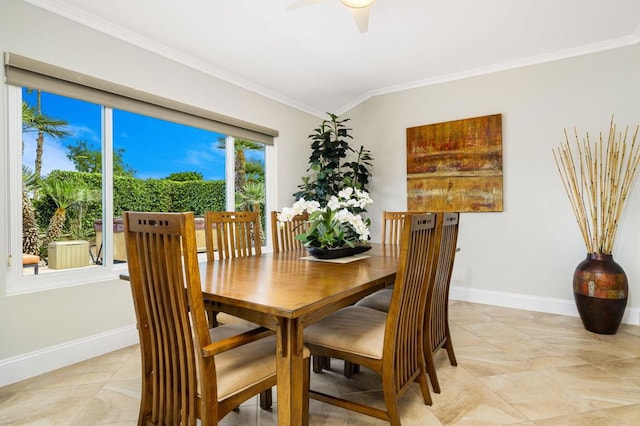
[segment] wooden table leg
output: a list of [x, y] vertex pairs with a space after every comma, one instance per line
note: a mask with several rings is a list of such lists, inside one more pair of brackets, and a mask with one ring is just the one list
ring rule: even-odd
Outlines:
[[278, 318], [277, 331], [277, 385], [278, 399], [277, 403], [278, 417], [278, 426], [298, 426], [309, 422], [303, 414], [303, 402], [304, 370], [303, 347], [303, 331], [297, 319]]

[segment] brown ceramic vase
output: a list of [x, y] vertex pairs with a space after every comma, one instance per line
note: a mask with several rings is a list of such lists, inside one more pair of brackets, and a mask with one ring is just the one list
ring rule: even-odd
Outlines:
[[588, 254], [585, 260], [580, 263], [575, 270], [573, 282], [574, 297], [580, 317], [585, 328], [592, 332], [600, 334], [615, 334], [622, 320], [627, 302], [628, 294], [628, 283], [626, 275], [621, 266], [614, 261], [612, 255], [596, 254]]

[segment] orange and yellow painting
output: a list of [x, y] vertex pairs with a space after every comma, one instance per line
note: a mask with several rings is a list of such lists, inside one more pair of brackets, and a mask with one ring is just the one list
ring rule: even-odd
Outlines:
[[413, 211], [482, 212], [503, 211], [502, 146], [502, 114], [492, 115], [420, 126], [407, 129], [407, 178], [408, 210]]

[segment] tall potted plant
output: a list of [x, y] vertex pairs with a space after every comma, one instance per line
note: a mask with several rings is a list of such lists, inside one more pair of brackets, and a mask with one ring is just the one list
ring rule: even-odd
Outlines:
[[312, 255], [321, 258], [335, 258], [365, 251], [371, 247], [368, 245], [370, 220], [361, 215], [372, 202], [366, 189], [371, 173], [368, 168], [373, 160], [371, 153], [362, 146], [357, 151], [351, 147], [348, 140], [352, 139], [347, 126], [348, 118], [341, 119], [337, 115], [328, 113], [330, 119], [322, 121], [310, 136], [312, 153], [309, 158], [308, 174], [302, 178], [303, 183], [298, 186], [299, 191], [293, 194], [297, 202], [290, 208], [285, 207], [277, 219], [281, 222], [293, 220], [295, 216], [304, 212], [309, 213], [308, 228], [296, 236], [309, 250]]
[[628, 297], [628, 282], [624, 269], [613, 260], [613, 250], [623, 210], [632, 184], [637, 175], [640, 159], [640, 144], [636, 144], [639, 125], [631, 137], [631, 143], [627, 144], [628, 128], [618, 134], [612, 117], [608, 137], [605, 141], [601, 132], [598, 141], [592, 142], [587, 134], [581, 143], [575, 128], [575, 146], [572, 150], [565, 128], [565, 142], [552, 152], [585, 244], [587, 256], [576, 268], [573, 279], [574, 299], [583, 324], [587, 330], [602, 334], [615, 334], [622, 320]]
[[332, 196], [337, 196], [342, 189], [349, 187], [365, 191], [371, 175], [369, 168], [373, 159], [370, 151], [361, 146], [357, 151], [349, 145], [349, 139], [353, 139], [346, 124], [351, 119], [347, 118], [341, 119], [336, 115], [328, 112], [329, 120], [323, 120], [310, 136], [312, 152], [309, 161], [308, 175], [302, 178], [303, 182], [299, 187], [299, 191], [293, 194], [296, 200], [305, 199], [318, 201], [321, 207], [326, 206]]

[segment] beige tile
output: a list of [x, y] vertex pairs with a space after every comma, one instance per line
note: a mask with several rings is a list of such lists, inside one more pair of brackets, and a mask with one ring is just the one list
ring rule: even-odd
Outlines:
[[480, 381], [468, 373], [464, 368], [453, 367], [445, 371], [438, 371], [442, 392], [438, 394], [432, 394], [433, 400], [432, 412], [443, 425], [498, 425], [517, 424], [528, 419], [504, 401], [502, 397], [491, 391]]
[[640, 326], [624, 324], [621, 324], [620, 326], [617, 334], [623, 336], [626, 334], [631, 334], [636, 336], [640, 336]]
[[[614, 335], [600, 335], [594, 334], [593, 339], [616, 348], [616, 351], [620, 352], [620, 358], [624, 358], [628, 355], [637, 357], [640, 356], [640, 335], [632, 334], [629, 327], [625, 327], [625, 331], [621, 331]], [[636, 328], [640, 329], [637, 325]]]
[[521, 360], [523, 364], [523, 368], [530, 369], [537, 369], [566, 366], [587, 364], [587, 362], [581, 358], [574, 356], [564, 356], [558, 353], [555, 347], [550, 346], [546, 340], [532, 338], [528, 340], [513, 342], [499, 342], [492, 345], [503, 352], [503, 354], [511, 359]]
[[[71, 425], [74, 417], [83, 412], [100, 390], [102, 385], [98, 384], [89, 384], [56, 389], [22, 389], [15, 393], [0, 405], [0, 425], [48, 424], [53, 425]], [[95, 424], [95, 421], [91, 422], [88, 424]]]
[[611, 417], [610, 417], [605, 411], [591, 411], [589, 412], [581, 413], [564, 416], [534, 422], [536, 426], [555, 426], [559, 425], [566, 426], [620, 426], [624, 424]]
[[469, 324], [464, 325], [463, 328], [469, 332], [489, 343], [510, 342], [516, 342], [526, 340], [531, 337], [506, 323], [491, 321], [493, 322]]
[[142, 376], [141, 373], [141, 359], [140, 354], [138, 350], [129, 355], [128, 357], [114, 374], [110, 380], [115, 381], [131, 380], [135, 379], [140, 381]]
[[[532, 338], [539, 339], [545, 339], [563, 337], [570, 337], [582, 333], [582, 325], [578, 323], [574, 327], [570, 327], [565, 324], [560, 326], [556, 326], [557, 315], [551, 318], [547, 317], [543, 319], [538, 318], [534, 319], [517, 320], [515, 319], [508, 323], [509, 325], [526, 334]], [[569, 317], [561, 317], [563, 322], [567, 322]]]
[[511, 356], [493, 345], [484, 345], [475, 347], [470, 346], [456, 349], [456, 354], [458, 365], [462, 367], [476, 377], [490, 376], [514, 372], [525, 371], [529, 369], [528, 364], [529, 358], [524, 359]]
[[533, 320], [545, 316], [546, 314], [533, 311], [519, 310], [510, 308], [487, 305], [477, 304], [473, 306], [474, 310], [482, 313], [490, 317], [492, 321], [501, 322], [507, 322], [529, 320]]
[[637, 357], [639, 352], [619, 347], [614, 344], [601, 341], [592, 333], [578, 335], [574, 337], [561, 337], [550, 339], [542, 339], [559, 354], [563, 356], [574, 356], [582, 359], [590, 363], [593, 363]]
[[467, 304], [459, 302], [450, 303], [449, 308], [449, 313], [450, 321], [460, 325], [467, 324], [473, 324], [492, 321], [492, 318], [488, 315], [482, 313], [475, 309], [478, 305], [471, 307]]
[[454, 348], [459, 348], [467, 346], [476, 346], [482, 344], [486, 342], [479, 337], [475, 335], [471, 332], [463, 328], [464, 327], [454, 323], [450, 323], [450, 329], [453, 345], [454, 343]]
[[634, 426], [639, 423], [638, 419], [640, 419], [640, 404], [633, 405], [616, 407], [600, 410], [604, 413], [610, 418], [615, 420], [619, 423], [616, 424], [623, 425]]
[[506, 374], [479, 378], [485, 385], [500, 396], [513, 407], [523, 414], [530, 420], [538, 420], [591, 410], [598, 408], [588, 400], [563, 388], [557, 382], [538, 371], [529, 371], [510, 374]]
[[598, 367], [626, 381], [640, 385], [640, 355], [639, 357], [609, 361], [593, 364]]
[[548, 377], [559, 384], [563, 388], [591, 402], [595, 407], [604, 408], [615, 406], [636, 404], [640, 403], [640, 383], [633, 384], [595, 366], [591, 365], [576, 366], [541, 370], [540, 373]]
[[139, 411], [140, 393], [140, 387], [136, 380], [127, 382], [111, 382], [104, 387], [84, 408], [73, 420], [70, 424], [80, 426], [92, 424], [110, 424], [118, 423], [122, 424], [133, 423], [137, 421]]

